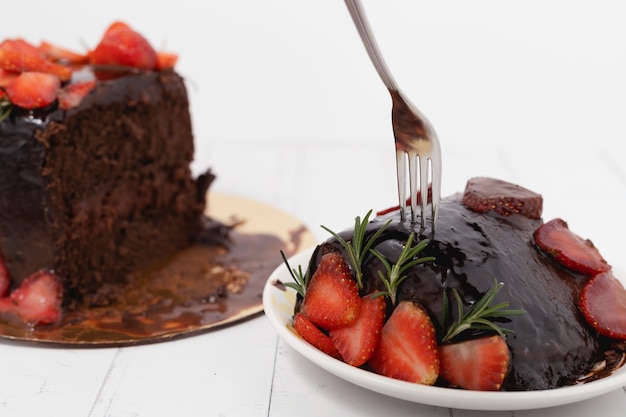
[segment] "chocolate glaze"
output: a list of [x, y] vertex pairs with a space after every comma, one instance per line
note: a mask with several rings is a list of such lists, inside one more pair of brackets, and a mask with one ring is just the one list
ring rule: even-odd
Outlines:
[[[493, 303], [508, 301], [512, 309], [524, 309], [526, 314], [503, 320], [502, 326], [515, 331], [506, 339], [512, 354], [511, 370], [503, 386], [503, 390], [542, 390], [576, 383], [578, 378], [588, 373], [595, 362], [601, 359], [609, 344], [588, 325], [578, 309], [578, 294], [585, 279], [559, 267], [540, 253], [533, 245], [532, 233], [542, 222], [516, 214], [504, 216], [493, 213], [481, 214], [471, 211], [461, 204], [461, 195], [456, 195], [442, 200], [436, 232], [429, 245], [420, 255], [436, 257], [436, 262], [416, 266], [409, 273], [407, 280], [400, 285], [398, 300], [410, 299], [419, 301], [429, 312], [440, 336], [442, 331], [443, 290], [452, 301], [451, 289], [456, 289], [467, 307], [479, 299], [493, 286], [494, 278], [505, 284]], [[391, 223], [373, 247], [380, 252], [392, 263], [396, 261], [408, 236], [413, 230], [410, 224], [401, 222], [399, 211], [376, 217], [368, 226], [368, 235], [372, 234], [391, 218]], [[370, 254], [364, 262], [365, 286], [363, 294], [383, 288], [377, 277], [377, 271], [382, 268], [379, 260]], [[339, 251], [345, 255], [345, 249], [332, 237], [316, 249], [309, 266], [312, 275], [322, 255], [329, 251]], [[415, 232], [423, 239], [430, 236], [430, 230], [420, 232], [418, 220]], [[349, 229], [340, 234], [347, 240], [351, 239], [353, 231]], [[456, 306], [452, 305], [449, 312], [456, 320]]]

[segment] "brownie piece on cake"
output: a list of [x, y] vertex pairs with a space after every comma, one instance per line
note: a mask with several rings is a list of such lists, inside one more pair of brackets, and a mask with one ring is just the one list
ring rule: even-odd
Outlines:
[[[95, 56], [87, 57], [87, 65], [73, 72], [70, 80], [62, 83], [56, 98], [44, 107], [27, 108], [15, 103], [0, 124], [0, 252], [15, 288], [26, 277], [40, 270], [52, 270], [63, 284], [65, 305], [71, 308], [81, 305], [105, 305], [115, 298], [135, 271], [161, 261], [194, 241], [202, 228], [206, 191], [213, 177], [209, 174], [193, 179], [190, 169], [194, 148], [188, 98], [183, 79], [172, 69], [157, 68], [156, 54], [147, 68], [124, 61], [101, 62], [94, 66]], [[87, 86], [77, 100], [63, 101], [61, 93], [69, 92], [72, 85]], [[126, 29], [124, 24], [115, 24], [111, 28]], [[11, 99], [11, 90], [6, 87], [7, 97]], [[13, 95], [20, 99], [21, 90]], [[108, 57], [116, 54], [107, 50]]]

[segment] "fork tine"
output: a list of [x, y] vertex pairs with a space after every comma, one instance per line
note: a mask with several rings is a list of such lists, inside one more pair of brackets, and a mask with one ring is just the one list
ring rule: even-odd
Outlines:
[[410, 185], [411, 207], [411, 224], [416, 224], [417, 206], [417, 194], [418, 186], [417, 182], [418, 176], [418, 169], [420, 162], [419, 157], [416, 153], [412, 152], [407, 152], [409, 163], [409, 179]]
[[[426, 213], [426, 209], [428, 201], [428, 190], [429, 168], [429, 162], [428, 158], [419, 158], [420, 176], [420, 191], [421, 223], [421, 227], [423, 230], [425, 223]], [[415, 199], [417, 199], [417, 194], [415, 194]]]
[[401, 220], [405, 222], [406, 200], [406, 170], [405, 153], [403, 150], [397, 149], [396, 152], [396, 161], [397, 177], [398, 195], [400, 208]]

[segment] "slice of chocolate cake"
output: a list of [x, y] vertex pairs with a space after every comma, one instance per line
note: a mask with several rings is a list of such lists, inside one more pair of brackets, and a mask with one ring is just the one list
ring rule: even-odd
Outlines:
[[[194, 180], [190, 170], [194, 149], [188, 99], [183, 79], [163, 62], [158, 54], [137, 40], [139, 35], [122, 23], [112, 25], [96, 50], [78, 60], [82, 65], [63, 66], [62, 61], [76, 57], [67, 51], [54, 59], [47, 57], [43, 65], [31, 52], [31, 46], [22, 41], [13, 41], [0, 47], [0, 69], [5, 80], [0, 79], [3, 119], [0, 125], [0, 259], [4, 260], [14, 288], [28, 276], [40, 270], [52, 270], [63, 284], [65, 305], [71, 308], [81, 305], [105, 305], [121, 291], [131, 272], [163, 260], [195, 240], [202, 227], [206, 191], [212, 178], [210, 174]], [[48, 85], [43, 81], [25, 86], [14, 80], [23, 75], [54, 73], [60, 67], [71, 69], [69, 80], [61, 70], [59, 86], [49, 101], [42, 92]], [[114, 35], [126, 42], [138, 42], [146, 49], [149, 63], [145, 66], [145, 60], [116, 59], [115, 43], [106, 39]], [[11, 52], [17, 49], [22, 61], [35, 65], [17, 68]], [[24, 98], [37, 98], [34, 105]], [[51, 49], [40, 47], [38, 54]]]

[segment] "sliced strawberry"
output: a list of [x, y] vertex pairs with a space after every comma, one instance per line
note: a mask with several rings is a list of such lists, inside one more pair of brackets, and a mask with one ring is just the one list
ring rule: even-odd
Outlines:
[[422, 384], [431, 385], [436, 382], [439, 371], [439, 357], [435, 329], [428, 315], [422, 307], [410, 301], [402, 301], [397, 306], [383, 327], [378, 345], [373, 355], [368, 362], [375, 372], [393, 378]]
[[[376, 213], [377, 216], [381, 216], [400, 209], [399, 205], [393, 206], [381, 210]], [[430, 203], [432, 199], [432, 183], [429, 183], [428, 187], [427, 196], [427, 202]], [[418, 205], [421, 204], [421, 192], [419, 189], [417, 192], [417, 198], [416, 202]], [[410, 196], [406, 201], [406, 206], [409, 207], [411, 203]]]
[[100, 42], [90, 54], [91, 62], [96, 65], [119, 65], [148, 70], [154, 69], [156, 64], [157, 56], [155, 51], [146, 39], [140, 34], [121, 22], [116, 22], [108, 28]]
[[45, 271], [40, 271], [26, 278], [19, 287], [12, 292], [9, 297], [0, 299], [0, 311], [13, 313], [19, 316], [30, 325], [45, 324], [49, 324], [57, 322], [60, 318], [62, 313], [61, 307], [62, 293], [62, 287], [57, 277], [52, 273]]
[[379, 342], [381, 330], [384, 324], [386, 304], [384, 297], [379, 297], [373, 298], [369, 295], [361, 298], [361, 308], [357, 319], [351, 324], [330, 331], [330, 338], [346, 363], [357, 367], [366, 363], [373, 354]]
[[536, 245], [543, 251], [554, 259], [561, 265], [573, 271], [589, 276], [602, 272], [608, 271], [611, 267], [603, 258], [597, 249], [590, 240], [586, 240], [571, 232], [566, 222], [559, 218], [557, 218], [541, 225], [534, 233], [534, 240]]
[[42, 72], [56, 75], [62, 81], [69, 81], [73, 71], [68, 67], [53, 62], [44, 58], [38, 48], [34, 47], [22, 39], [16, 40], [7, 40], [0, 44], [0, 68], [10, 71], [17, 72]]
[[23, 72], [8, 85], [5, 90], [9, 99], [14, 105], [27, 109], [32, 109], [45, 107], [51, 104], [56, 100], [58, 91], [60, 90], [60, 82], [58, 77], [52, 74], [37, 72]]
[[350, 270], [344, 259], [338, 253], [328, 253], [322, 257], [316, 271], [311, 278], [300, 311], [311, 321], [323, 329], [328, 330], [347, 325], [356, 320], [359, 312], [361, 300], [359, 296], [357, 287]]
[[[0, 87], [5, 87], [11, 83], [19, 74], [19, 73], [14, 72], [5, 70], [0, 68]], [[0, 91], [0, 94], [2, 94], [2, 91]]]
[[620, 281], [613, 275], [612, 271], [607, 271], [590, 278], [583, 288], [580, 298], [580, 307], [583, 314], [591, 326], [595, 328], [599, 333], [612, 338], [626, 340], [626, 290]]
[[45, 41], [42, 41], [39, 46], [39, 50], [46, 58], [55, 62], [61, 63], [67, 65], [72, 65], [87, 64], [89, 57], [85, 54], [80, 54], [57, 46], [52, 44]]
[[451, 384], [468, 390], [489, 391], [499, 391], [507, 375], [510, 363], [510, 353], [506, 341], [499, 334], [440, 346], [440, 376]]
[[58, 94], [59, 104], [60, 109], [68, 109], [77, 106], [82, 100], [96, 85], [96, 80], [91, 80], [89, 81], [69, 84], [61, 89]]
[[161, 70], [170, 69], [174, 68], [178, 60], [178, 55], [174, 53], [162, 52], [157, 52], [156, 62], [155, 69], [160, 71]]
[[328, 335], [323, 332], [302, 314], [299, 313], [294, 316], [293, 323], [294, 328], [299, 335], [305, 340], [312, 345], [323, 352], [337, 359], [341, 359], [341, 355]]
[[8, 270], [4, 261], [0, 255], [0, 297], [3, 297], [7, 295], [10, 287], [10, 278]]
[[25, 40], [20, 38], [14, 39], [6, 39], [0, 43], [0, 50], [5, 51], [9, 51], [14, 52], [18, 54], [26, 56], [33, 55], [40, 56], [40, 52], [37, 47], [33, 45]]
[[501, 180], [484, 177], [473, 178], [468, 181], [463, 195], [462, 202], [465, 206], [474, 211], [480, 213], [484, 213], [492, 210], [497, 213], [506, 216], [513, 214], [520, 214], [532, 219], [538, 219], [541, 217], [543, 200], [541, 195], [522, 187]]

